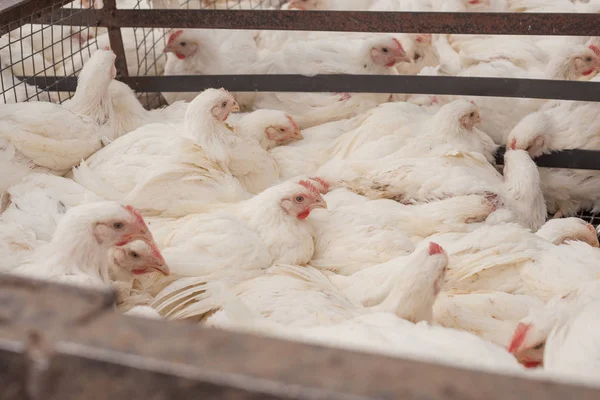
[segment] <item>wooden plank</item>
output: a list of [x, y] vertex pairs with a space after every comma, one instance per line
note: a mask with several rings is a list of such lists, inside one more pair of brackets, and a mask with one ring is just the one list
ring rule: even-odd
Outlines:
[[373, 400], [377, 399], [432, 400], [480, 399], [493, 400], [563, 400], [571, 397], [580, 400], [597, 400], [600, 396], [599, 389], [540, 380], [533, 380], [358, 352], [347, 351], [172, 322], [145, 320], [118, 315], [112, 310], [106, 293], [71, 288], [47, 282], [32, 281], [21, 278], [0, 276], [0, 384], [10, 377], [10, 383], [0, 385], [0, 399], [15, 399], [54, 400], [74, 399], [97, 400], [200, 399], [292, 399]]

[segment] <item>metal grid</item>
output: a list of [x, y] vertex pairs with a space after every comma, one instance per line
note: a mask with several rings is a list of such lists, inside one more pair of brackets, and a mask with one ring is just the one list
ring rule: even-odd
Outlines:
[[[166, 56], [163, 52], [168, 36], [168, 29], [154, 28], [121, 28], [127, 58], [128, 72], [130, 76], [159, 76], [163, 74]], [[286, 0], [171, 0], [155, 1], [151, 3], [147, 0], [134, 0], [130, 2], [117, 2], [117, 8], [124, 9], [145, 10], [150, 8], [159, 9], [216, 9], [239, 10], [255, 10], [278, 9]], [[167, 105], [167, 103], [159, 92], [140, 92], [137, 97], [147, 108], [154, 108]]]
[[576, 216], [591, 224], [595, 227], [597, 228], [600, 224], [600, 213], [594, 213], [590, 211], [582, 211]]
[[[53, 5], [43, 9], [42, 13], [51, 16], [50, 20], [42, 24], [32, 15], [19, 21], [0, 27], [0, 32], [4, 33], [0, 38], [0, 103], [11, 103], [25, 101], [48, 101], [63, 102], [72, 96], [73, 92], [54, 92], [55, 84], [48, 85], [48, 91], [40, 89], [17, 78], [21, 76], [33, 77], [38, 79], [59, 76], [63, 77], [76, 76], [84, 63], [98, 46], [95, 38], [101, 33], [103, 28], [93, 26], [89, 13], [84, 13], [80, 2], [73, 2], [63, 6]], [[67, 10], [71, 16], [73, 26], [61, 25]], [[94, 6], [94, 0], [90, 0], [90, 7]]]

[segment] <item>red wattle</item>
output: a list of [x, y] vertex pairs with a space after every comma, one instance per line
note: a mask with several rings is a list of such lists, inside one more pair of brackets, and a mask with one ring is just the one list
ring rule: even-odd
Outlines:
[[146, 273], [147, 269], [134, 269], [136, 270], [132, 270], [132, 273], [136, 275], [141, 275]]
[[310, 210], [307, 209], [299, 213], [297, 216], [298, 219], [302, 220], [306, 219], [309, 215], [310, 214]]

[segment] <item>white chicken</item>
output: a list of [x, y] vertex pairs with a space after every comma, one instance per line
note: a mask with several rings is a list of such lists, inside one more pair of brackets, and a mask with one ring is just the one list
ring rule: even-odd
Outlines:
[[[414, 158], [396, 159], [389, 156], [383, 159], [374, 161], [346, 162], [335, 168], [338, 173], [333, 176], [341, 176], [342, 185], [357, 193], [372, 199], [384, 198], [398, 201], [404, 204], [413, 204], [460, 195], [478, 194], [483, 195], [495, 194], [511, 215], [495, 212], [496, 219], [502, 215], [502, 220], [514, 220], [536, 231], [546, 220], [546, 208], [540, 186], [540, 179], [536, 166], [526, 152], [519, 150], [506, 152], [505, 156], [504, 177], [478, 153], [449, 152], [441, 157]], [[317, 172], [326, 179], [331, 178], [324, 172], [326, 166]]]
[[301, 131], [303, 139], [300, 141], [289, 143], [287, 145], [277, 147], [271, 150], [270, 154], [277, 163], [279, 168], [281, 179], [287, 179], [306, 174], [313, 174], [330, 158], [330, 153], [329, 146], [340, 136], [354, 129], [364, 118], [362, 115], [357, 117], [335, 121], [312, 127]]
[[[440, 289], [448, 259], [442, 248], [434, 243], [427, 243], [412, 255], [384, 265], [376, 266], [350, 277], [326, 275], [314, 268], [290, 265], [275, 265], [259, 276], [238, 283], [233, 290], [245, 301], [271, 321], [288, 325], [305, 326], [339, 322], [365, 313], [376, 312], [392, 312], [399, 316], [415, 322], [431, 319], [433, 303]], [[190, 278], [177, 281], [158, 294], [153, 305], [162, 314], [171, 319], [183, 319], [198, 318], [212, 309], [215, 301], [206, 290], [211, 285], [201, 278]]]
[[[583, 45], [572, 45], [566, 48], [561, 48], [544, 67], [527, 69], [515, 65], [510, 60], [502, 59], [492, 61], [488, 63], [480, 63], [469, 67], [461, 71], [454, 71], [458, 76], [473, 77], [521, 78], [575, 80], [590, 80], [595, 76], [600, 66], [600, 58], [589, 48]], [[482, 122], [481, 129], [491, 137], [499, 144], [506, 144], [509, 133], [524, 116], [537, 110], [545, 104], [546, 100], [484, 97], [469, 96], [468, 99], [476, 103], [481, 112]], [[435, 103], [452, 101], [456, 96], [435, 96]]]
[[413, 243], [433, 234], [441, 232], [470, 230], [467, 224], [484, 221], [495, 209], [496, 205], [493, 199], [489, 200], [481, 196], [462, 196], [429, 203], [407, 206], [387, 199], [371, 200], [343, 189], [337, 189], [325, 196], [328, 206], [327, 212], [317, 210], [309, 221], [315, 236], [315, 253], [311, 262], [312, 266], [344, 275], [348, 275], [378, 263], [386, 262], [398, 256], [409, 254], [415, 249]]
[[600, 371], [600, 351], [597, 345], [600, 339], [598, 327], [600, 326], [600, 299], [588, 304], [570, 318], [555, 325], [547, 340], [544, 352], [544, 367], [549, 373], [554, 373], [584, 382], [597, 384], [597, 378]]
[[[514, 224], [501, 224], [492, 226], [484, 226], [467, 234], [452, 233], [432, 236], [430, 239], [444, 244], [451, 258], [447, 278], [447, 289], [466, 292], [481, 291], [501, 291], [513, 294], [525, 294], [546, 301], [558, 293], [564, 293], [588, 281], [598, 279], [600, 271], [596, 259], [599, 249], [580, 241], [569, 241], [556, 245]], [[579, 224], [569, 236], [580, 237], [587, 241], [591, 234], [585, 226]], [[571, 265], [572, 260], [577, 260], [576, 268]]]
[[[388, 156], [389, 160], [408, 157], [442, 155], [449, 151], [476, 152], [483, 154], [490, 162], [494, 162], [494, 154], [497, 147], [491, 139], [486, 134], [475, 127], [480, 121], [479, 111], [476, 105], [464, 100], [458, 100], [443, 106], [433, 117], [416, 106], [410, 105], [382, 107], [372, 113], [371, 117], [354, 132], [350, 132], [339, 138], [332, 150], [333, 166], [338, 165], [338, 159], [373, 160]], [[399, 122], [408, 118], [413, 108], [417, 109], [416, 115], [412, 114], [411, 122], [399, 127], [383, 130], [387, 124], [376, 121], [394, 111], [402, 111], [401, 115], [396, 116], [391, 119]], [[365, 137], [370, 128], [372, 118], [382, 131], [372, 137]]]
[[[224, 90], [209, 89], [197, 97], [188, 107], [183, 125], [154, 124], [143, 127], [116, 140], [95, 154], [73, 171], [74, 179], [83, 186], [105, 198], [116, 200], [122, 199], [145, 212], [163, 212], [169, 210], [174, 211], [186, 203], [208, 203], [218, 201], [231, 202], [246, 199], [249, 195], [230, 171], [231, 147], [236, 137], [224, 124], [230, 112], [239, 109], [233, 97]], [[264, 151], [256, 144], [252, 149], [260, 156]], [[171, 187], [165, 192], [165, 184]]]
[[[242, 74], [250, 72], [250, 67], [257, 59], [258, 50], [252, 32], [246, 31], [227, 31], [192, 29], [178, 30], [171, 30], [164, 52], [168, 53], [164, 75], [199, 75], [222, 74]], [[179, 93], [169, 93], [162, 93], [169, 105], [178, 100], [191, 101], [198, 93], [191, 92]], [[243, 93], [237, 93], [235, 98], [244, 107], [250, 107], [253, 100], [253, 94]]]
[[520, 320], [515, 329], [508, 349], [523, 364], [530, 367], [535, 367], [544, 361], [546, 342], [554, 326], [563, 325], [571, 317], [575, 315], [587, 305], [600, 300], [600, 281], [596, 280], [591, 282], [585, 283], [574, 289], [565, 293], [558, 294], [547, 302], [544, 307], [531, 309], [529, 314]]
[[[346, 73], [359, 74], [399, 74], [394, 67], [398, 62], [409, 61], [401, 44], [395, 37], [386, 36], [351, 42], [329, 39], [321, 40], [287, 42], [282, 50], [276, 53], [266, 52], [254, 69], [257, 73], [297, 73], [306, 75]], [[294, 93], [260, 93], [255, 97], [254, 108], [282, 109], [291, 115], [302, 129], [329, 122], [354, 116], [388, 100], [389, 94], [340, 94]]]
[[275, 262], [303, 265], [309, 263], [314, 251], [314, 241], [306, 219], [314, 208], [323, 208], [327, 206], [316, 187], [309, 181], [289, 181], [270, 188], [250, 199], [233, 204], [205, 205], [202, 213], [194, 214], [178, 219], [150, 219], [150, 225], [173, 272], [177, 275], [227, 277], [234, 279], [242, 279], [246, 275], [254, 275], [269, 267]]
[[61, 220], [52, 238], [51, 242], [39, 248], [32, 257], [31, 261], [11, 271], [11, 274], [26, 275], [46, 279], [52, 279], [71, 284], [87, 285], [109, 284], [109, 251], [112, 246], [121, 245], [137, 240], [143, 240], [154, 249], [154, 256], [160, 266], [164, 265], [164, 261], [154, 242], [152, 235], [138, 212], [131, 207], [111, 202], [98, 202], [75, 207], [69, 210]]
[[[10, 164], [24, 164], [35, 170], [47, 171], [58, 174], [63, 174], [82, 159], [100, 149], [107, 136], [111, 136], [110, 129], [102, 125], [107, 121], [109, 111], [106, 107], [110, 102], [107, 98], [107, 89], [114, 76], [114, 54], [110, 52], [98, 52], [86, 65], [79, 78], [78, 90], [72, 100], [63, 106], [52, 103], [37, 102], [0, 105], [0, 143], [4, 148], [3, 162]], [[0, 191], [4, 192], [13, 180], [9, 175], [0, 179]], [[11, 158], [7, 157], [13, 151], [8, 145], [13, 145], [15, 150]]]
[[509, 347], [515, 328], [520, 320], [528, 315], [531, 309], [540, 309], [544, 306], [544, 302], [535, 297], [521, 294], [511, 294], [499, 291], [480, 291], [469, 293], [458, 291], [441, 292], [434, 306], [434, 321], [443, 326], [466, 331], [505, 348]]
[[264, 150], [268, 151], [273, 149], [277, 146], [283, 145], [298, 140], [303, 140], [304, 138], [296, 123], [293, 118], [278, 110], [268, 110], [258, 110], [239, 117], [234, 114], [230, 115], [227, 122], [234, 122], [234, 131], [236, 135], [249, 139], [256, 140]]
[[[508, 138], [509, 145], [514, 148], [526, 150], [534, 157], [556, 151], [576, 148], [594, 150], [600, 149], [600, 120], [597, 116], [598, 105], [591, 103], [558, 102], [550, 104], [545, 108], [522, 119], [512, 131]], [[600, 178], [599, 172], [573, 169], [540, 168], [542, 186], [548, 207], [548, 211], [557, 216], [572, 216], [579, 210], [600, 210], [600, 200], [597, 189]]]
[[166, 107], [152, 110], [147, 110], [141, 105], [132, 89], [124, 83], [115, 80], [109, 85], [108, 92], [111, 101], [112, 111], [110, 115], [109, 123], [114, 133], [114, 138], [117, 138], [125, 134], [133, 131], [145, 125], [156, 123], [180, 123], [184, 121], [186, 111], [189, 103], [183, 102], [176, 102]]

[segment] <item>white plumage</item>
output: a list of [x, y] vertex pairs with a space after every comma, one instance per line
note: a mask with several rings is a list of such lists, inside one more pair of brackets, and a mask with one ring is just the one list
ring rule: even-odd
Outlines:
[[[539, 367], [533, 375], [597, 384], [600, 269], [600, 244], [595, 227], [576, 217], [547, 219], [547, 210], [559, 217], [597, 209], [600, 184], [594, 171], [538, 168], [534, 162], [541, 155], [566, 149], [598, 150], [598, 106], [594, 103], [466, 96], [389, 93], [308, 93], [272, 92], [229, 93], [223, 89], [163, 93], [170, 106], [149, 111], [130, 87], [117, 80], [108, 30], [30, 24], [0, 36], [0, 219], [1, 272], [88, 286], [109, 285], [117, 292], [116, 312], [151, 319], [177, 319], [282, 338], [489, 371], [522, 375], [528, 373], [523, 367]], [[345, 74], [420, 75], [600, 81], [600, 40], [595, 37], [553, 37], [385, 33], [121, 28], [129, 75], [170, 75], [175, 83], [182, 75], [261, 74]], [[303, 10], [367, 10], [385, 12], [598, 12], [600, 1], [558, 0], [290, 0], [282, 7], [304, 18]], [[177, 0], [117, 0], [119, 9], [204, 8], [257, 8], [253, 1], [204, 0], [182, 4]], [[35, 75], [77, 75], [75, 96], [43, 90], [15, 77]], [[500, 145], [506, 145], [503, 169], [496, 165]], [[89, 0], [79, 0], [65, 7], [90, 8]]]

